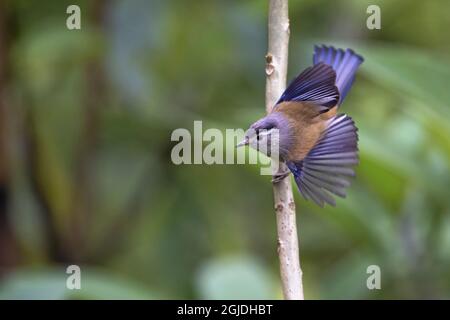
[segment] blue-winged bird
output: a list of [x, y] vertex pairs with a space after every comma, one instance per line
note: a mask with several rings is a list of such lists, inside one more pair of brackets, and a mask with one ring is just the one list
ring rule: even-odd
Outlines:
[[[358, 163], [357, 130], [353, 120], [345, 114], [338, 114], [338, 110], [351, 87], [358, 67], [363, 62], [363, 58], [350, 49], [344, 50], [324, 46], [320, 47], [316, 46], [313, 58], [313, 66], [306, 69], [292, 81], [268, 115], [254, 123], [246, 133], [245, 140], [237, 145], [248, 145], [257, 149], [264, 144], [270, 145], [271, 134], [276, 128], [278, 135], [279, 160], [286, 162], [288, 168], [293, 174], [300, 192], [304, 198], [312, 200], [322, 207], [326, 203], [336, 205], [331, 193], [341, 197], [346, 197], [345, 189], [350, 185], [350, 180], [354, 175], [353, 167]], [[289, 174], [281, 172], [274, 175], [274, 183], [278, 182]]]

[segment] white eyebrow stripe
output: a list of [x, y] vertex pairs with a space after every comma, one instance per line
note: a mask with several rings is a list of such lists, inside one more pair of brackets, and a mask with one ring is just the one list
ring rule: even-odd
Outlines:
[[277, 130], [279, 129], [272, 128], [268, 130], [266, 129], [261, 129], [258, 134], [260, 136], [266, 136], [273, 133], [276, 129]]

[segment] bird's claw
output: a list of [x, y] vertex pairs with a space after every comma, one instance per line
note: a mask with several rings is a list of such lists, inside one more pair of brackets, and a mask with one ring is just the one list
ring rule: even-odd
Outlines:
[[291, 173], [288, 171], [285, 172], [277, 173], [274, 175], [273, 176], [272, 183], [277, 183], [281, 182], [284, 178], [288, 176]]

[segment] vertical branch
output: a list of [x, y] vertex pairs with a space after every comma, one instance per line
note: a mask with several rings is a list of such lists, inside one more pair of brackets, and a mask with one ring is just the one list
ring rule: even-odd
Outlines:
[[[278, 244], [278, 252], [280, 263], [280, 269], [284, 298], [289, 300], [298, 299], [303, 299], [302, 272], [300, 267], [296, 221], [295, 203], [293, 197], [292, 188], [289, 175], [278, 183], [275, 183], [273, 187], [274, 193], [274, 200], [277, 222]], [[288, 0], [270, 0], [269, 5], [268, 32], [268, 52], [266, 56], [266, 110], [268, 114], [284, 90], [286, 85], [287, 68], [288, 60], [289, 28], [288, 7]], [[280, 169], [282, 172], [289, 170], [284, 163], [280, 163]]]

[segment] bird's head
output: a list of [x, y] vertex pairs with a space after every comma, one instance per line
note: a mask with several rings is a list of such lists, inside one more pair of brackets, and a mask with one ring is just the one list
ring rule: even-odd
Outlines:
[[285, 157], [289, 151], [289, 149], [291, 142], [289, 123], [285, 117], [285, 116], [278, 112], [274, 112], [252, 124], [245, 134], [244, 140], [237, 144], [237, 147], [247, 145], [269, 156], [274, 155], [276, 151], [281, 158]]

